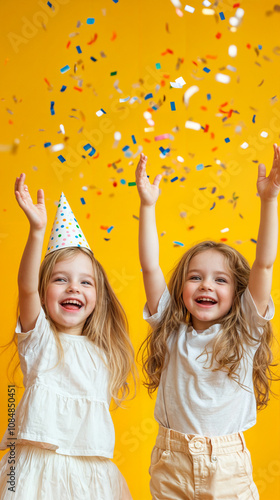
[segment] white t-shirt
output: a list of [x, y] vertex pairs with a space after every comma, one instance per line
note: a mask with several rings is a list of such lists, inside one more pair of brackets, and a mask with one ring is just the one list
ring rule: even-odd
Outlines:
[[[178, 333], [170, 336], [168, 340], [168, 348], [170, 355], [169, 363], [162, 371], [155, 408], [155, 418], [160, 425], [187, 434], [205, 435], [209, 437], [234, 433], [248, 429], [256, 423], [256, 401], [254, 393], [252, 376], [253, 370], [253, 357], [259, 345], [247, 346], [247, 355], [242, 359], [239, 372], [240, 376], [240, 381], [247, 389], [243, 388], [227, 376], [227, 372], [219, 370], [214, 372], [205, 368], [206, 354], [198, 358], [207, 345], [211, 357], [211, 347], [221, 328], [221, 324], [216, 324], [201, 333], [197, 333], [192, 326], [182, 325]], [[251, 295], [247, 287], [241, 299], [241, 306], [254, 338], [260, 338], [264, 324], [274, 316], [274, 306], [271, 298], [264, 318], [258, 312]], [[151, 317], [146, 303], [144, 310], [144, 319], [153, 327], [158, 323], [170, 297], [167, 287], [160, 300], [157, 312]]]
[[[108, 390], [109, 374], [104, 362], [105, 356], [87, 337], [63, 333], [59, 334], [64, 353], [64, 357], [58, 366], [54, 368], [58, 360], [58, 350], [53, 332], [42, 308], [34, 329], [26, 333], [22, 333], [19, 321], [16, 330], [18, 337], [18, 347], [21, 366], [24, 377], [25, 392], [16, 410], [16, 444], [30, 442], [37, 446], [55, 450], [59, 454], [65, 455], [113, 457], [115, 438], [114, 428], [109, 408], [111, 398]], [[6, 449], [9, 435], [7, 430], [0, 444], [0, 449]]]

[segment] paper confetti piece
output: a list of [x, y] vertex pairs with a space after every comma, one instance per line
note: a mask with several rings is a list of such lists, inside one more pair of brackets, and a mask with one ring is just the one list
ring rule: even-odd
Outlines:
[[203, 170], [204, 167], [203, 164], [199, 164], [196, 166], [196, 170], [198, 171]]
[[182, 88], [186, 83], [182, 77], [180, 77], [176, 79], [175, 82], [170, 82], [171, 87], [176, 88]]
[[66, 90], [67, 86], [63, 85], [60, 90], [60, 92], [64, 92]]
[[95, 19], [93, 18], [87, 18], [86, 24], [87, 23], [89, 25], [93, 25], [95, 21]]
[[97, 39], [98, 38], [98, 34], [96, 33], [95, 33], [92, 39], [88, 42], [87, 43], [88, 45], [92, 45]]
[[221, 20], [225, 20], [225, 16], [223, 12], [221, 12], [220, 11], [219, 16]]
[[64, 66], [64, 67], [60, 69], [60, 72], [63, 74], [69, 70], [70, 70], [70, 66], [68, 65]]
[[215, 77], [216, 81], [217, 81], [221, 83], [227, 84], [229, 83], [231, 79], [230, 76], [220, 73], [217, 73]]
[[116, 32], [113, 32], [111, 39], [111, 41], [114, 41], [115, 40], [117, 36]]
[[257, 240], [256, 240], [252, 238], [251, 237], [250, 241], [256, 244], [257, 242]]
[[146, 94], [144, 99], [147, 100], [153, 98], [153, 94], [151, 93], [147, 94]]
[[234, 45], [230, 45], [228, 49], [228, 53], [230, 57], [236, 57], [237, 53], [237, 47]]
[[268, 137], [268, 133], [265, 131], [263, 131], [260, 133], [261, 137], [267, 138]]
[[128, 182], [128, 186], [131, 187], [132, 186], [136, 186], [136, 182]]
[[110, 226], [107, 230], [107, 233], [110, 233], [112, 230], [113, 228], [114, 230], [114, 226]]
[[111, 72], [110, 75], [110, 76], [114, 76], [117, 75], [117, 71], [113, 71], [115, 72]]
[[157, 136], [153, 139], [156, 141], [161, 140], [168, 139], [170, 138], [169, 134], [164, 134]]
[[173, 243], [178, 246], [184, 247], [183, 246], [185, 245], [183, 243], [178, 241], [174, 241]]
[[247, 149], [249, 146], [250, 145], [246, 142], [244, 142], [240, 147], [243, 149]]
[[76, 46], [76, 49], [79, 54], [83, 53], [82, 52], [81, 47], [80, 46]]
[[57, 152], [64, 149], [65, 147], [65, 145], [61, 143], [60, 144], [56, 144], [50, 147], [50, 151], [53, 152]]
[[50, 109], [51, 115], [55, 115], [55, 111], [54, 108], [55, 102], [53, 101], [51, 101], [50, 105]]
[[189, 101], [190, 97], [191, 97], [200, 90], [198, 86], [191, 86], [185, 91], [184, 96], [184, 102], [187, 107], [189, 105]]
[[226, 143], [229, 143], [230, 141], [230, 139], [228, 138], [226, 138], [224, 139]]
[[156, 69], [161, 69], [161, 64], [160, 63], [156, 63], [155, 65]]
[[86, 203], [84, 198], [82, 198], [84, 197], [80, 198], [80, 200], [82, 204], [83, 205], [87, 204]]
[[102, 108], [96, 112], [96, 115], [99, 117], [103, 115], [103, 114], [107, 114], [106, 113]]
[[185, 126], [186, 128], [194, 130], [201, 130], [201, 125], [198, 123], [191, 121], [186, 121]]
[[176, 111], [176, 109], [175, 102], [170, 102], [171, 110], [172, 111]]
[[128, 98], [121, 98], [120, 97], [119, 102], [123, 103], [121, 102], [127, 102], [130, 98], [130, 96], [126, 97]]
[[204, 72], [209, 73], [211, 70], [209, 68], [205, 67], [203, 69]]
[[207, 96], [207, 100], [211, 100], [211, 94], [207, 94], [206, 98]]
[[172, 178], [170, 182], [172, 182], [172, 183], [178, 180], [178, 176], [177, 176], [173, 178]]
[[132, 137], [133, 144], [136, 144], [136, 140], [134, 135], [130, 136]]
[[46, 148], [52, 145], [51, 144], [50, 142], [46, 142], [45, 144], [44, 142], [44, 147]]
[[191, 6], [187, 5], [186, 5], [184, 10], [190, 13], [193, 13], [195, 10], [195, 8]]
[[59, 155], [58, 158], [61, 163], [63, 163], [67, 160], [61, 155]]
[[215, 208], [216, 204], [215, 202], [214, 202], [210, 209], [211, 210], [213, 210]]

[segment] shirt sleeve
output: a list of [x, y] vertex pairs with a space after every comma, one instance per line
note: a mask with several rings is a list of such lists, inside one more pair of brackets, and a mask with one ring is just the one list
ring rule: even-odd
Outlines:
[[49, 324], [45, 316], [44, 310], [41, 307], [40, 312], [35, 325], [33, 329], [27, 332], [22, 332], [22, 329], [19, 317], [18, 319], [15, 331], [17, 335], [18, 339], [18, 346], [20, 352], [25, 351], [28, 347], [33, 349], [38, 342], [39, 339], [44, 333], [47, 329]]
[[148, 307], [147, 303], [145, 304], [143, 312], [143, 317], [150, 325], [152, 327], [156, 326], [156, 325], [160, 320], [163, 313], [170, 299], [170, 294], [168, 289], [167, 285], [159, 301], [157, 312], [153, 315], [151, 317]]
[[243, 312], [247, 322], [249, 326], [253, 332], [253, 336], [256, 336], [258, 339], [262, 334], [263, 328], [267, 322], [271, 320], [274, 316], [275, 310], [273, 301], [271, 296], [270, 296], [266, 312], [264, 316], [259, 313], [256, 305], [248, 288], [247, 287], [241, 298], [241, 308]]

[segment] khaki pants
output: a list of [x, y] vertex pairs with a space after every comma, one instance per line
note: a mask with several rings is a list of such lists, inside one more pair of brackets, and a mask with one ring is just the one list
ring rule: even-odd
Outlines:
[[256, 486], [253, 481], [250, 453], [246, 447], [243, 434], [239, 433], [209, 438], [196, 435], [187, 435], [160, 426], [155, 446], [152, 452], [150, 471], [151, 478], [150, 487], [153, 500], [258, 500], [259, 496]]

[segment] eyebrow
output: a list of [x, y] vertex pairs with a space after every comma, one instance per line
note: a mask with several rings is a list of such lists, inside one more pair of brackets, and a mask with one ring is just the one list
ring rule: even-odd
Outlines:
[[[229, 274], [225, 272], [221, 271], [214, 271], [214, 274], [217, 275], [223, 275], [229, 277], [227, 278], [232, 278], [232, 275]], [[203, 272], [199, 269], [190, 269], [189, 271], [188, 269], [188, 274], [193, 273], [199, 273]]]
[[[51, 274], [53, 275], [50, 276], [62, 275], [60, 274], [68, 276], [69, 274], [68, 272], [64, 271], [57, 271]], [[89, 278], [94, 279], [94, 276], [90, 274], [84, 274], [84, 273], [79, 276], [82, 278]]]

